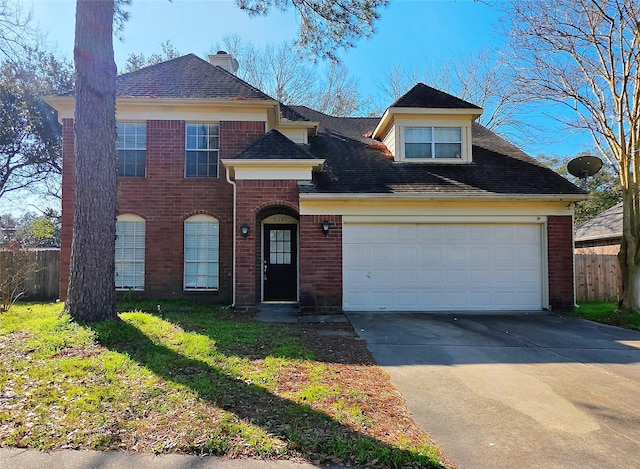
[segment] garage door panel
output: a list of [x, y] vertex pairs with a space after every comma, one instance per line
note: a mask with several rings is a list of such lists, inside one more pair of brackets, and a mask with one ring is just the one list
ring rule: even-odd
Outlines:
[[465, 242], [468, 240], [467, 235], [467, 230], [465, 225], [447, 225], [445, 229], [446, 237], [443, 241], [456, 244]]
[[514, 310], [542, 309], [542, 249], [540, 225], [456, 225], [452, 224], [362, 225], [346, 223], [343, 229], [344, 295], [344, 310], [489, 310], [493, 309]]
[[468, 272], [468, 279], [472, 285], [477, 286], [487, 286], [492, 284], [492, 271], [488, 269], [474, 269], [469, 271]]
[[517, 258], [518, 262], [522, 265], [530, 265], [534, 263], [538, 260], [538, 256], [535, 251], [534, 246], [531, 246], [530, 249], [522, 249], [517, 252]]
[[427, 265], [431, 263], [435, 263], [439, 264], [442, 260], [443, 256], [443, 248], [440, 246], [424, 246], [424, 245], [420, 248], [422, 265]]
[[469, 260], [473, 263], [490, 262], [493, 254], [493, 249], [488, 249], [487, 247], [479, 246], [471, 246], [468, 248]]
[[414, 309], [416, 305], [420, 304], [420, 299], [421, 295], [416, 291], [401, 291], [396, 294], [395, 303], [398, 307], [399, 310], [410, 310]]
[[445, 271], [445, 276], [446, 282], [449, 288], [453, 289], [459, 286], [465, 286], [466, 288], [467, 282], [467, 271], [462, 269], [454, 270], [450, 269]]
[[427, 243], [431, 242], [433, 243], [442, 241], [443, 237], [442, 230], [440, 225], [419, 225], [417, 231], [418, 237], [418, 241]]
[[467, 296], [469, 292], [465, 290], [461, 289], [453, 289], [445, 292], [445, 303], [453, 309], [465, 309], [469, 303]]
[[[414, 262], [420, 257], [419, 255], [420, 251], [420, 247], [416, 245], [411, 246], [398, 246], [396, 249], [397, 254], [396, 257], [400, 262]], [[389, 249], [390, 251], [393, 249]]]
[[466, 254], [465, 249], [458, 246], [449, 246], [445, 248], [445, 261], [452, 264], [457, 265], [466, 265]]
[[418, 241], [419, 237], [419, 233], [418, 226], [414, 225], [405, 225], [397, 227], [397, 241]]
[[409, 288], [413, 289], [418, 288], [424, 285], [422, 271], [416, 268], [417, 269], [399, 269], [397, 275], [393, 279], [389, 279], [397, 286], [402, 286], [402, 288]]

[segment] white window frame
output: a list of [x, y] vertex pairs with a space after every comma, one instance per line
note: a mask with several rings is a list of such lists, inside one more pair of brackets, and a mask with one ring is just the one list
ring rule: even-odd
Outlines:
[[[126, 174], [117, 174], [121, 177], [146, 177], [146, 160], [147, 138], [147, 127], [146, 122], [138, 122], [125, 121], [116, 123], [117, 134], [121, 134], [125, 136], [124, 140], [118, 137], [116, 145], [118, 157], [119, 161], [121, 157], [121, 152], [144, 152], [144, 160], [143, 173], [142, 175], [136, 174], [132, 175]], [[128, 142], [127, 135], [133, 135], [133, 145], [129, 145]], [[139, 133], [140, 129], [144, 131], [143, 133]]]
[[[187, 122], [185, 125], [185, 157], [184, 178], [218, 178], [220, 171], [219, 165], [220, 165], [219, 151], [220, 145], [220, 125], [216, 122]], [[190, 154], [199, 153], [206, 154], [207, 158], [207, 174], [199, 174], [196, 169], [196, 175], [189, 174], [188, 169], [188, 163]], [[201, 135], [197, 129], [195, 137], [190, 135], [190, 128], [206, 127], [205, 135]], [[215, 175], [208, 172], [211, 167], [211, 158], [215, 158], [216, 162], [215, 167]], [[217, 139], [217, 145], [212, 145], [212, 139]], [[198, 143], [198, 139], [205, 139], [200, 141], [200, 146]], [[211, 132], [215, 129], [214, 133]]]
[[[451, 125], [446, 126], [442, 125], [407, 125], [403, 127], [403, 156], [406, 161], [436, 161], [440, 162], [445, 161], [459, 161], [464, 160], [464, 127]], [[460, 152], [458, 157], [436, 157], [437, 147], [440, 144], [458, 144], [460, 147]], [[411, 157], [407, 157], [407, 145], [412, 143], [429, 145], [431, 156]], [[436, 139], [436, 133], [437, 129], [458, 129], [460, 133], [460, 140]], [[411, 129], [427, 130], [429, 134], [429, 138], [424, 140], [408, 141], [407, 132]]]
[[[145, 250], [146, 224], [144, 218], [131, 214], [118, 215], [116, 222], [115, 263], [115, 286], [117, 291], [144, 291], [145, 283]], [[132, 284], [128, 284], [128, 279], [133, 279]], [[127, 229], [123, 228], [127, 225]]]
[[[184, 291], [217, 291], [219, 287], [219, 220], [209, 215], [196, 215], [185, 219], [184, 224], [184, 262], [183, 287]], [[197, 240], [189, 238], [197, 235]]]

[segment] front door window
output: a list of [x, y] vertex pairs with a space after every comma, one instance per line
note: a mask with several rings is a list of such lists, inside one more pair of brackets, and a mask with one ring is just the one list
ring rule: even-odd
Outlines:
[[296, 249], [297, 243], [297, 225], [286, 225], [264, 224], [263, 243], [264, 260], [263, 265], [263, 301], [297, 301], [297, 253]]

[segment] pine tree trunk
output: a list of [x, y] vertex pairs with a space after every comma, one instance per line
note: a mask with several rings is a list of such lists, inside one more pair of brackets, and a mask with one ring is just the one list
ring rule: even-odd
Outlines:
[[98, 321], [115, 317], [115, 221], [117, 206], [115, 107], [115, 87], [116, 69], [113, 50], [113, 34], [114, 0], [77, 0], [74, 58], [76, 70], [75, 109], [75, 206], [69, 287], [65, 309], [77, 321]]

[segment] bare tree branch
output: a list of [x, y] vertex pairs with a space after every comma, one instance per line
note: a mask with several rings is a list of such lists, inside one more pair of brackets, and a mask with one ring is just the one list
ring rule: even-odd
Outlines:
[[572, 124], [589, 132], [604, 158], [608, 159], [620, 178], [624, 205], [623, 240], [619, 257], [623, 275], [623, 295], [619, 305], [626, 309], [640, 310], [640, 186], [640, 91], [638, 69], [640, 54], [640, 3], [636, 0], [509, 0], [506, 10], [509, 16], [510, 49], [513, 53], [514, 77], [523, 99], [535, 101], [544, 100], [564, 105], [580, 118]]

